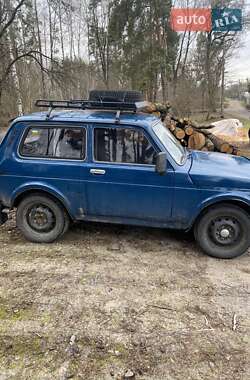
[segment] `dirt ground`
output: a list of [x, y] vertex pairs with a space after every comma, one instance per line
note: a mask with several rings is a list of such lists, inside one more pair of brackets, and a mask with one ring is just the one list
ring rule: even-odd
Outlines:
[[204, 256], [190, 236], [164, 230], [92, 224], [76, 224], [63, 239], [52, 245], [37, 245], [26, 242], [15, 227], [15, 223], [12, 219], [0, 231], [0, 380], [11, 379], [54, 379], [136, 379], [147, 380], [204, 379], [237, 380], [250, 378], [249, 346], [250, 318], [250, 253], [233, 261], [220, 261]]
[[227, 99], [228, 103], [227, 108], [226, 106], [225, 113], [227, 117], [228, 113], [230, 115], [234, 115], [235, 118], [250, 120], [250, 112], [242, 103], [242, 102], [236, 99]]

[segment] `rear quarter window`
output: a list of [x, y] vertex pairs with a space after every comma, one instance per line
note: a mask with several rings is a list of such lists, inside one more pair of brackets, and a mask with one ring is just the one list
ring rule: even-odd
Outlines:
[[60, 127], [55, 128], [31, 127], [26, 131], [19, 150], [20, 155], [26, 157], [48, 158], [61, 159], [69, 159], [84, 160], [86, 156], [86, 128], [66, 128]]

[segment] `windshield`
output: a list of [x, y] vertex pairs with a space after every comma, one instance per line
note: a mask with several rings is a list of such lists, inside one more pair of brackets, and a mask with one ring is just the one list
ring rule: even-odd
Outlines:
[[184, 162], [186, 156], [185, 149], [180, 143], [171, 133], [161, 122], [158, 122], [153, 128], [153, 130], [157, 136], [168, 152], [176, 162], [177, 164], [182, 165]]

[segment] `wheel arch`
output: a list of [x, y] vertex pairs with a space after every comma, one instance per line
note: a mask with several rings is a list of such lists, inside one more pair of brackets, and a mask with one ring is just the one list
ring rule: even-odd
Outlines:
[[240, 199], [234, 198], [236, 199], [232, 199], [216, 200], [207, 204], [206, 204], [201, 208], [193, 221], [191, 229], [193, 227], [207, 211], [213, 208], [215, 208], [219, 206], [224, 206], [224, 205], [228, 206], [233, 205], [233, 206], [237, 206], [245, 211], [246, 211], [250, 218], [250, 204], [246, 201]]
[[70, 208], [68, 203], [63, 197], [61, 194], [53, 190], [47, 188], [35, 187], [28, 187], [30, 188], [25, 188], [17, 192], [13, 197], [11, 203], [11, 208], [15, 208], [19, 205], [22, 200], [28, 196], [30, 196], [36, 194], [43, 195], [49, 197], [59, 203], [63, 208], [68, 215], [71, 220], [73, 220], [73, 218], [70, 212]]

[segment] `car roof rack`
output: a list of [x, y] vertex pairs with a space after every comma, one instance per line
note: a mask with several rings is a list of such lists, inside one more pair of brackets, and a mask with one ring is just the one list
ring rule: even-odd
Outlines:
[[75, 109], [88, 110], [86, 109], [93, 110], [110, 110], [131, 111], [136, 112], [141, 109], [145, 108], [149, 103], [147, 101], [135, 102], [131, 102], [109, 101], [104, 101], [76, 100], [37, 100], [34, 105], [37, 107], [57, 109]]
[[[83, 100], [79, 99], [75, 100], [44, 100], [40, 99], [35, 102], [35, 106], [42, 108], [48, 108], [47, 119], [49, 119], [53, 110], [57, 109], [86, 110], [98, 110], [117, 111], [116, 118], [116, 123], [119, 123], [120, 119], [120, 115], [122, 111], [133, 112], [137, 112], [141, 111], [150, 104], [146, 101], [133, 101], [132, 96], [128, 97], [118, 98], [105, 95], [107, 96], [101, 96], [97, 99], [93, 100], [89, 99], [87, 100]], [[139, 99], [138, 95], [135, 100]], [[93, 95], [90, 97], [93, 99]], [[105, 94], [109, 92], [107, 91]]]

